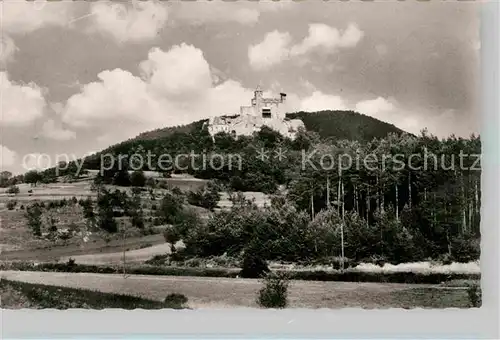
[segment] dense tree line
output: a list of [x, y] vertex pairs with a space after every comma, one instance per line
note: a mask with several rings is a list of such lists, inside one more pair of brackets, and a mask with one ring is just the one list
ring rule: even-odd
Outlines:
[[[296, 260], [306, 260], [339, 255], [357, 261], [368, 259], [395, 262], [421, 260], [427, 258], [461, 261], [475, 260], [479, 258], [481, 177], [480, 164], [481, 143], [479, 137], [473, 135], [467, 139], [454, 136], [441, 140], [424, 131], [421, 136], [394, 134], [366, 143], [342, 140], [323, 140], [313, 133], [302, 133], [295, 141], [291, 141], [270, 130], [264, 129], [251, 138], [244, 137], [233, 140], [230, 135], [217, 135], [214, 142], [214, 151], [229, 154], [238, 149], [244, 156], [243, 169], [193, 172], [197, 176], [227, 181], [234, 190], [250, 190], [275, 192], [278, 185], [284, 184], [288, 191], [280, 207], [291, 214], [293, 223], [286, 224], [287, 218], [277, 205], [263, 212], [255, 208], [243, 207], [216, 214], [207, 224], [185, 235], [187, 248], [199, 255], [235, 254], [258, 248], [265, 258]], [[352, 160], [372, 158], [371, 166], [346, 166], [339, 169], [339, 165], [325, 168], [323, 159], [337, 159], [336, 156], [349, 155]], [[265, 148], [273, 152], [280, 148], [288, 148], [287, 158], [281, 162], [256, 159], [257, 150]], [[304, 153], [313, 155], [309, 160], [312, 165], [304, 168], [301, 159]]]
[[366, 115], [352, 111], [338, 111], [327, 110], [316, 112], [304, 112], [302, 111], [288, 114], [287, 117], [291, 119], [301, 119], [304, 123], [306, 130], [317, 132], [321, 138], [328, 138], [333, 137], [337, 139], [355, 140], [361, 142], [368, 142], [375, 138], [383, 138], [392, 133], [398, 134], [403, 132], [395, 126]]

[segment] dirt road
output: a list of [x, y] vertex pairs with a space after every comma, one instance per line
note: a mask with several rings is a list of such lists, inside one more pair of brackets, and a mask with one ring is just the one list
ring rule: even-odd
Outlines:
[[[96, 290], [103, 292], [123, 293], [153, 299], [161, 300], [171, 293], [181, 293], [188, 297], [190, 306], [195, 308], [256, 307], [255, 299], [258, 291], [263, 285], [257, 280], [245, 279], [153, 276], [141, 275], [132, 275], [125, 278], [121, 275], [114, 274], [35, 272], [4, 271], [0, 276], [7, 279], [35, 283]], [[290, 308], [400, 308], [421, 307], [434, 308], [467, 307], [467, 295], [465, 291], [460, 289], [445, 289], [429, 285], [418, 285], [374, 283], [328, 282], [292, 281], [289, 292]]]

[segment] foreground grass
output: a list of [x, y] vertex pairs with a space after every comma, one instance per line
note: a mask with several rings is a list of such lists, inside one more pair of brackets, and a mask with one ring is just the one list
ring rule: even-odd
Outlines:
[[[31, 283], [82, 289], [112, 294], [125, 294], [162, 302], [168, 294], [175, 293], [189, 298], [189, 308], [227, 308], [242, 307], [259, 308], [256, 297], [263, 286], [261, 280], [223, 278], [131, 275], [126, 278], [117, 274], [93, 274], [9, 271], [4, 273], [6, 279]], [[378, 283], [299, 281], [290, 281], [287, 308], [306, 308], [310, 309], [325, 308], [335, 309], [344, 308], [382, 309], [391, 308], [472, 308], [466, 288], [452, 287], [443, 287], [439, 285]]]
[[[343, 272], [339, 271], [305, 270], [298, 271], [276, 270], [275, 273], [286, 273], [291, 280], [324, 281], [365, 282], [423, 284], [439, 284], [444, 282], [460, 280], [480, 280], [480, 274], [472, 273], [424, 273], [402, 272], [365, 272], [352, 270], [348, 270]], [[226, 278], [234, 278], [239, 277], [240, 269], [218, 268], [211, 268], [156, 266], [150, 265], [133, 265], [126, 268], [126, 274], [173, 276], [213, 277]], [[0, 270], [38, 271], [51, 272], [88, 273], [115, 274], [123, 273], [123, 267], [117, 265], [113, 266], [105, 265], [88, 265], [73, 263], [43, 263], [37, 264], [26, 262], [5, 262], [0, 264]]]
[[164, 308], [181, 309], [184, 303], [180, 300], [171, 299], [167, 302], [156, 301], [128, 295], [104, 293], [100, 292], [75, 288], [71, 288], [29, 283], [0, 279], [0, 304], [1, 308], [10, 309], [18, 309], [22, 308], [39, 309], [49, 308], [58, 309], [68, 309], [72, 308], [93, 309], [118, 308], [123, 309], [160, 309]]

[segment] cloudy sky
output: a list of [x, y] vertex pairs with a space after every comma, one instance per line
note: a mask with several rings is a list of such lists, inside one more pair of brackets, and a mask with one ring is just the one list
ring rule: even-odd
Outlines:
[[417, 133], [424, 128], [441, 137], [454, 133], [463, 137], [478, 131], [479, 21], [477, 4], [455, 2], [312, 2], [293, 3], [153, 2], [69, 2], [51, 3], [7, 0], [0, 3], [1, 33], [0, 75], [1, 89], [0, 146], [0, 168], [20, 172], [25, 155], [33, 153], [84, 155], [151, 129], [186, 123], [211, 116], [238, 113], [240, 105], [248, 105], [254, 88], [259, 84], [270, 93], [287, 92], [289, 110], [352, 109], [391, 123], [407, 131]]

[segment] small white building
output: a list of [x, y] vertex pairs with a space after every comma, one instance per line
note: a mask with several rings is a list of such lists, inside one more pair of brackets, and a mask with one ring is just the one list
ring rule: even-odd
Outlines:
[[250, 136], [255, 132], [260, 130], [262, 126], [266, 126], [281, 133], [283, 135], [289, 138], [294, 139], [297, 133], [300, 128], [305, 128], [303, 122], [298, 119], [287, 119], [283, 104], [286, 102], [286, 94], [281, 93], [279, 98], [264, 98], [262, 90], [258, 86], [254, 93], [254, 98], [251, 98], [251, 106], [240, 106], [240, 115], [215, 117], [210, 118], [208, 124], [208, 131], [213, 136], [218, 133], [225, 132], [236, 136], [241, 135]]

